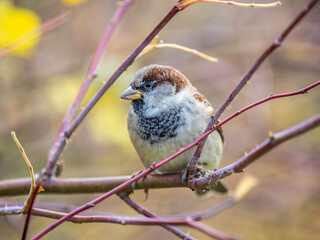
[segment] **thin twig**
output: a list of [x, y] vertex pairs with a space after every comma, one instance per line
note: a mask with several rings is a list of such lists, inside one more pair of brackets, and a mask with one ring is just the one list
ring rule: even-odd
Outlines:
[[243, 3], [232, 1], [228, 1], [210, 0], [186, 0], [176, 5], [181, 10], [185, 9], [185, 8], [190, 6], [196, 3], [202, 3], [200, 2], [211, 3], [220, 4], [231, 5], [240, 7], [244, 7], [263, 8], [267, 8], [279, 6], [281, 5], [281, 2], [279, 1], [271, 3], [262, 4], [250, 3]]
[[107, 27], [103, 36], [96, 50], [93, 58], [87, 72], [84, 80], [72, 105], [68, 110], [64, 118], [57, 135], [55, 140], [49, 152], [48, 162], [43, 175], [46, 178], [51, 178], [53, 170], [58, 160], [60, 153], [66, 144], [65, 131], [70, 125], [70, 123], [79, 107], [79, 106], [85, 95], [94, 78], [97, 74], [97, 68], [101, 59], [105, 49], [110, 39], [130, 5], [135, 1], [133, 0], [125, 0], [122, 5], [118, 7], [111, 19], [110, 23]]
[[33, 168], [26, 154], [24, 149], [16, 136], [15, 132], [13, 130], [11, 133], [12, 137], [19, 149], [29, 169], [31, 178], [31, 184], [29, 194], [26, 202], [23, 209], [23, 213], [27, 214], [27, 218], [26, 218], [23, 231], [22, 240], [26, 239], [27, 231], [28, 233], [28, 228], [30, 221], [31, 214], [33, 205], [38, 191], [43, 191], [43, 188], [40, 186], [35, 184], [35, 181]]
[[[233, 100], [238, 94], [241, 90], [248, 82], [256, 71], [264, 61], [273, 51], [279, 47], [287, 36], [292, 30], [310, 11], [320, 0], [312, 0], [295, 18], [289, 25], [271, 45], [258, 59], [255, 63], [232, 92], [225, 100], [220, 106], [211, 119], [206, 128], [205, 132], [209, 131], [217, 122], [222, 113], [223, 113]], [[188, 165], [188, 175], [194, 175], [197, 169], [196, 165], [199, 159], [206, 140], [205, 138], [198, 146], [193, 156], [193, 157]]]
[[0, 216], [9, 215], [19, 215], [23, 214], [23, 211], [24, 205], [19, 205], [21, 206], [10, 206], [0, 207]]
[[212, 237], [219, 240], [239, 240], [240, 238], [228, 235], [229, 234], [224, 233], [206, 225], [200, 222], [194, 221], [195, 220], [191, 220], [187, 222], [189, 226], [190, 226]]
[[147, 53], [155, 49], [162, 48], [172, 48], [184, 51], [198, 56], [206, 60], [213, 62], [217, 62], [218, 60], [219, 59], [210, 56], [195, 49], [187, 48], [187, 47], [176, 44], [164, 43], [161, 39], [159, 43], [157, 42], [158, 38], [158, 36], [156, 36], [148, 46], [146, 46], [144, 50], [138, 55], [136, 59], [140, 58], [141, 57]]
[[33, 168], [21, 144], [17, 138], [15, 133], [13, 130], [11, 133], [12, 137], [19, 149], [28, 167], [30, 173], [31, 179], [31, 184], [28, 198], [24, 207], [24, 212], [26, 213], [29, 211], [30, 207], [32, 204], [33, 195], [36, 189], [36, 192], [40, 191], [44, 191], [45, 190], [41, 187], [38, 187], [35, 182], [35, 180]]
[[[63, 204], [65, 203], [49, 202], [41, 202], [37, 201], [39, 202], [35, 202], [33, 206], [34, 208], [38, 208], [56, 211], [63, 212], [68, 212], [73, 210], [77, 208], [78, 206]], [[1, 210], [0, 215], [14, 215], [10, 213], [6, 214], [6, 208], [14, 207], [18, 207], [22, 206], [22, 209], [24, 203], [21, 201], [12, 201], [8, 202], [0, 202], [0, 208]], [[85, 212], [84, 211], [83, 215], [114, 215], [116, 214], [108, 212], [93, 210], [89, 210]], [[23, 214], [23, 208], [21, 211], [16, 213], [17, 214]]]
[[24, 213], [27, 213], [27, 215], [24, 226], [22, 237], [21, 239], [24, 240], [26, 239], [27, 234], [30, 223], [30, 221], [33, 209], [33, 206], [35, 202], [37, 195], [37, 194], [42, 187], [39, 185], [35, 186], [35, 188], [32, 188], [30, 203], [28, 198], [29, 206], [29, 208], [27, 212], [24, 211]]
[[[146, 209], [142, 206], [137, 203], [130, 198], [127, 193], [121, 193], [117, 195], [122, 199], [122, 200], [139, 213], [149, 218], [158, 218], [156, 215]], [[175, 227], [168, 224], [162, 224], [161, 226], [166, 229], [170, 232], [174, 234], [180, 238], [183, 239], [195, 240], [196, 239], [192, 237], [185, 233], [181, 230]]]
[[23, 157], [28, 167], [30, 173], [31, 179], [31, 183], [28, 200], [26, 204], [25, 205], [24, 211], [27, 212], [29, 208], [28, 203], [31, 196], [32, 189], [36, 187], [35, 181], [33, 168], [26, 154], [24, 149], [19, 141], [16, 136], [15, 132], [13, 131], [12, 130], [11, 135], [12, 137], [17, 146]]

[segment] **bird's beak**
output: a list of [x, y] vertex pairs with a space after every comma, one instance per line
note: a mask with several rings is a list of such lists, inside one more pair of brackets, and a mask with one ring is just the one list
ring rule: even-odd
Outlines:
[[120, 99], [131, 100], [141, 99], [141, 97], [142, 93], [138, 90], [132, 89], [131, 85], [127, 90], [124, 91], [120, 97]]

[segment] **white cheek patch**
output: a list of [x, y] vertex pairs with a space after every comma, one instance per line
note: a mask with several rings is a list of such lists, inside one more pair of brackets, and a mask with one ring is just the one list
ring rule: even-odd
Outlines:
[[[166, 86], [161, 86], [156, 89], [158, 91], [150, 92], [152, 93], [145, 96], [146, 100], [145, 102], [146, 106], [145, 113], [146, 117], [151, 117], [156, 115], [159, 114], [159, 111], [165, 111], [172, 108], [176, 106], [189, 106], [185, 104], [186, 100], [186, 99], [190, 99], [191, 96], [192, 98], [192, 92], [185, 90], [181, 91], [177, 93], [172, 93], [176, 90], [175, 89], [172, 85], [166, 84]], [[186, 111], [193, 112], [194, 112], [194, 109], [190, 109], [194, 106], [195, 108], [195, 104], [192, 100], [188, 100], [186, 101], [190, 102], [190, 108], [184, 110]], [[168, 88], [169, 89], [171, 94], [169, 96], [168, 92]]]
[[152, 116], [152, 115], [157, 113], [157, 112], [165, 110], [169, 108], [172, 108], [172, 103], [174, 103], [174, 100], [172, 99], [174, 96], [175, 89], [172, 85], [168, 84], [165, 83], [160, 86], [157, 86], [153, 91], [149, 92], [144, 95], [144, 101], [146, 105], [146, 115], [148, 116]]

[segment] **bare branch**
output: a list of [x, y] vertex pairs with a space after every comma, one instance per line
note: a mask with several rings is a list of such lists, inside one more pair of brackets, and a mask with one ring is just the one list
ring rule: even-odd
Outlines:
[[[226, 109], [241, 90], [248, 82], [256, 71], [268, 56], [269, 57], [273, 51], [279, 47], [287, 36], [293, 29], [311, 10], [320, 0], [311, 0], [307, 6], [303, 9], [289, 25], [271, 45], [258, 59], [236, 87], [220, 106], [211, 119], [206, 128], [204, 132], [208, 131], [216, 124], [218, 120], [221, 115]], [[205, 138], [198, 146], [195, 152], [193, 157], [188, 165], [188, 175], [192, 175], [196, 172], [197, 168], [196, 166], [199, 159], [206, 140]]]
[[189, 222], [188, 220], [188, 225], [210, 236], [216, 239], [221, 240], [236, 240], [241, 238], [234, 237], [226, 234], [220, 231], [214, 229], [202, 223], [191, 220]]
[[[146, 209], [142, 206], [137, 203], [130, 198], [127, 193], [121, 193], [117, 195], [122, 199], [122, 200], [139, 213], [149, 218], [153, 218], [157, 219], [158, 217], [154, 214]], [[185, 233], [179, 229], [175, 227], [168, 224], [162, 224], [161, 226], [177, 236], [182, 239], [187, 239], [194, 240], [196, 239], [192, 237]]]
[[[42, 185], [46, 191], [41, 194], [50, 194], [54, 193], [63, 194], [95, 193], [99, 193], [109, 191], [115, 187], [131, 179], [131, 176], [119, 176], [115, 177], [104, 177], [82, 178], [53, 178], [46, 182]], [[181, 173], [176, 174], [156, 175], [150, 175], [145, 177], [144, 179], [137, 182], [135, 189], [160, 188], [167, 188], [186, 187], [186, 184], [181, 184]], [[0, 181], [0, 196], [7, 196], [24, 195], [28, 194], [29, 189], [31, 184], [30, 178], [23, 178], [19, 179], [7, 180]], [[127, 186], [129, 187], [123, 189], [123, 191], [130, 191], [132, 186]]]
[[32, 190], [31, 194], [28, 199], [27, 203], [29, 207], [28, 211], [26, 212], [24, 208], [24, 212], [27, 213], [27, 216], [25, 222], [22, 236], [22, 240], [25, 240], [27, 235], [28, 229], [29, 226], [34, 204], [37, 196], [37, 194], [42, 187], [40, 185], [36, 185]]
[[[52, 175], [53, 170], [64, 147], [66, 142], [65, 130], [69, 127], [72, 120], [78, 108], [94, 78], [96, 75], [97, 68], [106, 47], [110, 39], [130, 5], [135, 1], [133, 0], [125, 0], [121, 6], [117, 9], [111, 19], [110, 23], [107, 27], [99, 45], [96, 50], [95, 54], [92, 60], [84, 80], [72, 105], [68, 110], [64, 118], [57, 135], [55, 140], [49, 152], [49, 155], [47, 165], [41, 177], [50, 178]], [[42, 182], [42, 179], [39, 181]]]

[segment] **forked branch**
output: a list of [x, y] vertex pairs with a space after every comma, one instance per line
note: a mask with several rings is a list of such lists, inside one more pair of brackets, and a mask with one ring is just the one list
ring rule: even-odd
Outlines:
[[[280, 35], [271, 45], [270, 47], [266, 49], [250, 69], [245, 75], [240, 82], [232, 92], [225, 100], [220, 106], [215, 113], [208, 124], [204, 132], [209, 131], [217, 122], [222, 113], [223, 113], [242, 89], [246, 85], [258, 68], [259, 68], [266, 58], [270, 56], [282, 43], [287, 36], [293, 29], [311, 10], [320, 0], [311, 0], [307, 6], [299, 13], [287, 27]], [[204, 146], [206, 139], [204, 139], [198, 146], [188, 166], [188, 175], [194, 175], [197, 170], [197, 163], [201, 155], [202, 150]]]

